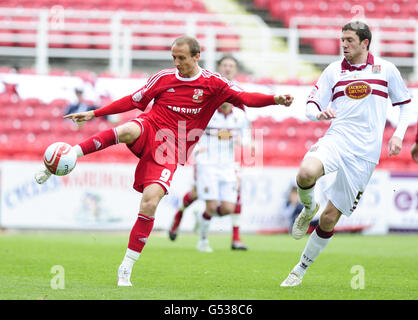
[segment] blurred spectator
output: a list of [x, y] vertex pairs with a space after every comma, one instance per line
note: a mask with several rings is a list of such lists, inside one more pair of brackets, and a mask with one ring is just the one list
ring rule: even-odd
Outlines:
[[[64, 115], [89, 111], [99, 108], [99, 106], [96, 106], [84, 99], [84, 92], [83, 88], [79, 87], [78, 86], [75, 90], [76, 100], [74, 103], [69, 104], [66, 110]], [[119, 121], [119, 119], [118, 115], [114, 115], [110, 116], [106, 116], [102, 117], [112, 123], [115, 123]], [[83, 127], [84, 123], [85, 122], [81, 123], [78, 123], [77, 125], [79, 129]]]
[[79, 87], [75, 89], [75, 92], [77, 100], [73, 103], [72, 103], [68, 106], [66, 111], [65, 114], [66, 115], [74, 113], [83, 112], [89, 111], [97, 109], [97, 107], [89, 104], [84, 100], [83, 95], [83, 89]]

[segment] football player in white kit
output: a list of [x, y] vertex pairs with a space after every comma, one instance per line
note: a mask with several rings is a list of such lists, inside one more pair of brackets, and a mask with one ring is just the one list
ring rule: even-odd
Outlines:
[[298, 193], [304, 208], [295, 221], [292, 230], [292, 236], [296, 239], [301, 239], [306, 233], [310, 221], [318, 211], [319, 205], [314, 196], [315, 182], [322, 176], [336, 171], [336, 180], [324, 191], [329, 200], [320, 217], [319, 224], [310, 236], [299, 261], [280, 286], [292, 287], [300, 284], [307, 269], [331, 240], [336, 225], [341, 215], [350, 216], [357, 206], [361, 197], [364, 192], [380, 156], [389, 98], [392, 105], [401, 107], [397, 128], [388, 144], [388, 156], [397, 155], [401, 150], [402, 142], [413, 108], [410, 95], [398, 70], [392, 63], [372, 55], [369, 50], [372, 35], [367, 25], [359, 21], [346, 24], [342, 29], [341, 43], [344, 54], [343, 60], [332, 63], [324, 70], [308, 99], [306, 107], [306, 116], [313, 121], [332, 120], [331, 125], [325, 134], [306, 154], [300, 166], [297, 176]]
[[[239, 180], [238, 173], [239, 165], [236, 161], [235, 156], [235, 149], [238, 144], [245, 145], [249, 145], [251, 138], [251, 132], [248, 120], [244, 111], [228, 103], [224, 103], [214, 114], [209, 123], [197, 146], [198, 150], [195, 156], [196, 166], [196, 185], [198, 198], [206, 202], [206, 208], [204, 213], [198, 216], [199, 222], [198, 233], [200, 237], [197, 248], [199, 251], [208, 252], [212, 252], [209, 243], [208, 236], [211, 217], [217, 215], [222, 216], [231, 214], [232, 224], [234, 226], [239, 225], [239, 221], [234, 221], [240, 218], [240, 214], [233, 214], [235, 210], [235, 205], [238, 195]], [[234, 240], [232, 244], [234, 247]]]

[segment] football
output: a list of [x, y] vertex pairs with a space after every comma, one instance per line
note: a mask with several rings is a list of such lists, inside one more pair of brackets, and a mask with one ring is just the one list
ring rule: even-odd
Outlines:
[[44, 163], [46, 167], [51, 173], [55, 175], [62, 176], [66, 175], [72, 171], [76, 165], [77, 157], [76, 151], [69, 144], [62, 142], [57, 142], [50, 145], [46, 150], [44, 154]]

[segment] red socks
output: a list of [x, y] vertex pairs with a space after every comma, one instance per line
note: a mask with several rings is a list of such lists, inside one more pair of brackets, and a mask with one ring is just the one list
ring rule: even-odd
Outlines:
[[153, 228], [155, 218], [151, 216], [141, 215], [143, 214], [138, 214], [138, 218], [130, 233], [128, 248], [134, 251], [138, 252], [142, 252], [143, 247], [144, 247], [149, 236]]
[[175, 232], [179, 226], [181, 222], [183, 214], [183, 211], [179, 210], [178, 210], [175, 215], [173, 224], [170, 231], [173, 233], [175, 233]]
[[205, 212], [202, 214], [202, 217], [206, 220], [211, 220], [212, 217], [210, 217], [212, 216]]
[[318, 224], [315, 229], [317, 234], [320, 238], [327, 239], [331, 238], [333, 235], [335, 231], [334, 229], [331, 231], [330, 232], [324, 231], [320, 228], [319, 224]]
[[98, 151], [106, 148], [119, 142], [119, 140], [115, 129], [107, 129], [109, 130], [102, 131], [80, 143], [78, 143], [84, 155]]
[[183, 207], [186, 208], [191, 204], [193, 203], [195, 199], [192, 197], [192, 193], [190, 192], [188, 192], [188, 194], [187, 192], [183, 198]]
[[236, 204], [234, 213], [236, 214], [240, 214], [241, 212], [241, 190], [239, 190]]
[[240, 242], [241, 241], [240, 236], [239, 228], [238, 226], [234, 226], [233, 229], [232, 241], [236, 242]]

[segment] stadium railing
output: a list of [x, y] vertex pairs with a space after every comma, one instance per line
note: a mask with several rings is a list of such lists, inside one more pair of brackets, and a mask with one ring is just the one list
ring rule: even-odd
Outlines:
[[[134, 60], [154, 60], [167, 61], [171, 58], [170, 49], [172, 41], [181, 34], [195, 35], [202, 44], [202, 59], [207, 69], [215, 69], [216, 60], [226, 52], [231, 52], [251, 70], [256, 70], [258, 75], [263, 76], [279, 75], [285, 78], [296, 78], [300, 76], [305, 62], [320, 64], [327, 64], [339, 58], [340, 54], [338, 41], [341, 26], [349, 21], [345, 18], [307, 17], [295, 17], [290, 20], [290, 28], [269, 28], [258, 15], [239, 15], [204, 13], [140, 12], [84, 10], [28, 9], [0, 8], [0, 55], [7, 56], [34, 57], [36, 61], [36, 71], [40, 74], [48, 73], [48, 58], [59, 57], [77, 59], [107, 59], [109, 63], [109, 71], [118, 76], [126, 76], [130, 74]], [[367, 19], [366, 21], [373, 29], [372, 49], [375, 55], [383, 55], [398, 66], [413, 68], [413, 78], [418, 80], [418, 26], [415, 20], [381, 19]], [[318, 52], [311, 54], [304, 53], [301, 49], [305, 43], [312, 44]]]

